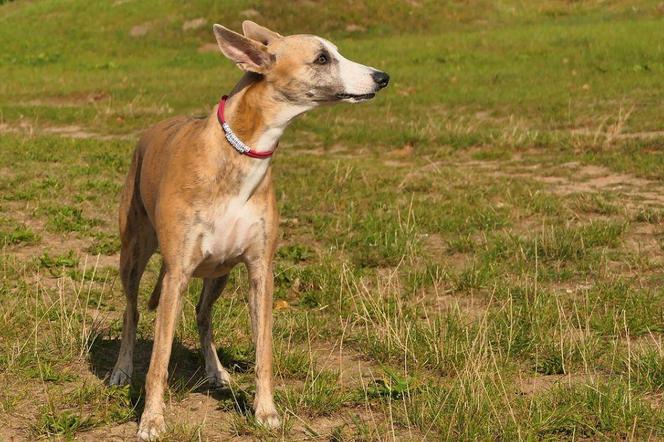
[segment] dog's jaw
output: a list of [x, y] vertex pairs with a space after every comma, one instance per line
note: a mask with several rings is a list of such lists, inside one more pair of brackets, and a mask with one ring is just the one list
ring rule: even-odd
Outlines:
[[370, 100], [374, 98], [376, 94], [375, 93], [363, 94], [356, 95], [356, 94], [340, 93], [335, 95], [339, 101], [351, 103], [358, 103]]

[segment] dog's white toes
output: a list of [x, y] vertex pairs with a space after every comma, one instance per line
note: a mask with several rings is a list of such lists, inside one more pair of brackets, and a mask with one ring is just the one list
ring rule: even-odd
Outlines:
[[269, 429], [278, 429], [281, 425], [281, 420], [276, 410], [273, 407], [272, 409], [262, 410], [257, 410], [255, 414], [255, 418], [259, 424]]
[[109, 381], [109, 385], [116, 386], [123, 386], [129, 384], [131, 380], [131, 369], [124, 369], [115, 367], [110, 377]]
[[213, 388], [226, 388], [230, 386], [231, 379], [229, 374], [226, 370], [222, 369], [221, 370], [207, 373], [207, 381], [209, 386]]
[[140, 441], [149, 442], [157, 441], [159, 437], [165, 430], [165, 424], [163, 415], [159, 414], [150, 414], [144, 411], [143, 415], [141, 419], [137, 436]]

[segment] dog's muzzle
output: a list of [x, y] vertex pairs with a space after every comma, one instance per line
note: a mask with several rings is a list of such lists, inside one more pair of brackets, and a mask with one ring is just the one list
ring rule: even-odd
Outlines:
[[334, 96], [339, 100], [344, 100], [352, 102], [358, 102], [362, 101], [369, 100], [375, 97], [376, 93], [380, 90], [386, 87], [389, 83], [389, 76], [387, 73], [380, 71], [374, 71], [370, 74], [376, 86], [374, 92], [364, 94], [360, 94], [338, 93]]

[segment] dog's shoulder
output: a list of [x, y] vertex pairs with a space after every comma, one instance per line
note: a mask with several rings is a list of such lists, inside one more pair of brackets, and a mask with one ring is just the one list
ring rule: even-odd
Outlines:
[[163, 120], [144, 131], [141, 136], [139, 142], [139, 146], [146, 147], [156, 143], [161, 145], [168, 144], [176, 139], [183, 137], [193, 137], [204, 130], [206, 123], [206, 119], [204, 118], [185, 116], [178, 116]]

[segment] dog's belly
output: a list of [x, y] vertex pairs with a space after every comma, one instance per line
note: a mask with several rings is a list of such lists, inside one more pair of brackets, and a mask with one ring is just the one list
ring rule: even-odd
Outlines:
[[208, 259], [200, 264], [196, 269], [193, 274], [194, 277], [207, 278], [214, 278], [226, 275], [230, 273], [231, 271], [240, 261], [239, 259], [233, 260], [228, 260], [222, 263], [217, 262]]
[[240, 207], [232, 203], [220, 214], [221, 210], [212, 210], [207, 222], [202, 223], [202, 230], [200, 245], [203, 259], [194, 272], [194, 276], [201, 277], [217, 277], [229, 273], [235, 265], [243, 261], [243, 255], [252, 244], [265, 238], [264, 230], [265, 226], [263, 219], [251, 206], [246, 204]]

